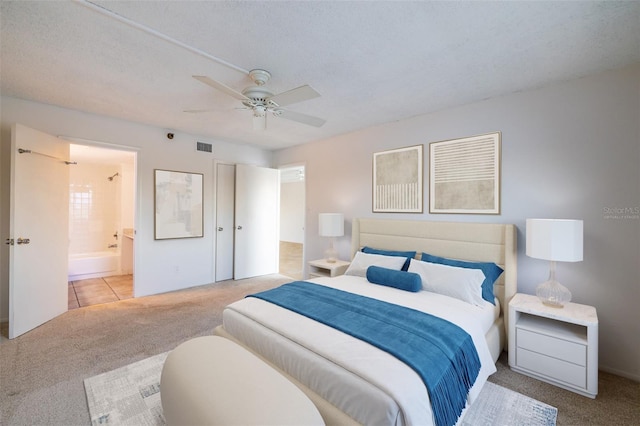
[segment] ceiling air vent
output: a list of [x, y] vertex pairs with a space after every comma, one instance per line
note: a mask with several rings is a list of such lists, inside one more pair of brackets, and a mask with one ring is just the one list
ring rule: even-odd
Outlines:
[[212, 144], [210, 144], [202, 142], [197, 142], [196, 150], [199, 151], [203, 152], [212, 153]]

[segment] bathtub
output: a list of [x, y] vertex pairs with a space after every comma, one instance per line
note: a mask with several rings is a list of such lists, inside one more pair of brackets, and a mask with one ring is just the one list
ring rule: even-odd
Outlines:
[[120, 267], [119, 263], [120, 257], [118, 251], [104, 251], [100, 252], [96, 252], [76, 254], [69, 255], [68, 272], [68, 280], [72, 281], [91, 278], [97, 278], [107, 276], [118, 275]]

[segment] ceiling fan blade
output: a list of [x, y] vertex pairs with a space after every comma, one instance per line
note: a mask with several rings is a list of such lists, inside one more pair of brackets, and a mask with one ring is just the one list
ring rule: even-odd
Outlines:
[[266, 115], [264, 114], [262, 115], [254, 115], [253, 118], [253, 130], [256, 131], [262, 131], [266, 130]]
[[286, 110], [278, 110], [277, 116], [304, 124], [305, 124], [317, 127], [321, 127], [327, 120], [320, 118], [304, 114], [297, 112]]
[[192, 77], [203, 83], [221, 91], [239, 100], [249, 100], [246, 96], [239, 92], [229, 87], [222, 83], [205, 76], [194, 76]]
[[286, 106], [295, 103], [300, 102], [311, 99], [321, 96], [315, 89], [308, 85], [304, 85], [276, 95], [272, 96], [269, 100], [275, 102], [279, 106]]

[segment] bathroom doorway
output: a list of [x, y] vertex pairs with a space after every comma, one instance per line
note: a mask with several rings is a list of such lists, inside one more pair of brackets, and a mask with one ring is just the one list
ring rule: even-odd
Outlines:
[[70, 148], [70, 160], [76, 163], [69, 171], [69, 240], [68, 293], [69, 309], [116, 301], [134, 297], [134, 232], [136, 197], [136, 152], [97, 146], [71, 143]]

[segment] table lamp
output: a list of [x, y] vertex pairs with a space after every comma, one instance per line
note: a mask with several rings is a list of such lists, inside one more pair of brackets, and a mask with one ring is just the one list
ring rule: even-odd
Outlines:
[[319, 213], [319, 235], [325, 237], [330, 237], [330, 246], [325, 252], [325, 260], [330, 263], [335, 263], [337, 259], [337, 252], [334, 247], [334, 243], [335, 237], [339, 237], [344, 235], [344, 216], [340, 213]]
[[583, 220], [548, 219], [526, 219], [526, 253], [529, 257], [550, 260], [550, 270], [549, 279], [536, 287], [536, 296], [546, 305], [561, 308], [571, 300], [571, 292], [556, 280], [556, 262], [560, 261], [569, 262], [583, 261]]

